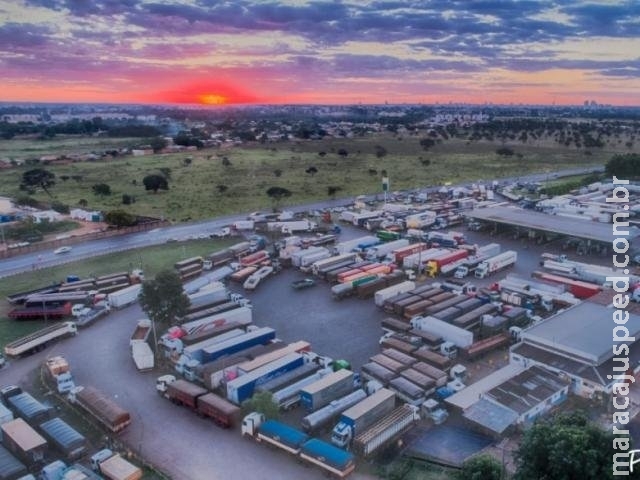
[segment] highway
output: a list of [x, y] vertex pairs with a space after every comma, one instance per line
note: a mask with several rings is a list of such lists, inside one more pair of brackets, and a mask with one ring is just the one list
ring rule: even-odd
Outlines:
[[[237, 221], [246, 219], [246, 214], [236, 214], [203, 221], [166, 227], [140, 233], [131, 234], [84, 242], [75, 244], [70, 252], [57, 255], [50, 251], [34, 252], [5, 259], [0, 265], [0, 278], [5, 277], [29, 270], [44, 268], [113, 252], [144, 247], [161, 244], [173, 239], [183, 240], [191, 237], [195, 238], [199, 235], [213, 232], [218, 229]], [[542, 173], [504, 179], [499, 180], [503, 182], [539, 182], [547, 180], [552, 176], [557, 177], [568, 176], [588, 173], [594, 171], [602, 171], [603, 167], [592, 167], [585, 168], [576, 168], [553, 173]], [[319, 210], [345, 205], [353, 202], [352, 198], [329, 200], [286, 208], [291, 211], [296, 212]], [[366, 195], [366, 200], [382, 199], [382, 193]], [[430, 193], [436, 192], [440, 187], [430, 187], [419, 191]]]

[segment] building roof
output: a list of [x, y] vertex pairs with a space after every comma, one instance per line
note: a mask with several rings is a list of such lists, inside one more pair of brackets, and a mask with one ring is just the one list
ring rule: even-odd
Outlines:
[[470, 407], [463, 413], [463, 417], [497, 434], [502, 434], [506, 429], [517, 421], [518, 414], [512, 410], [504, 406], [495, 403], [487, 399], [481, 399]]
[[480, 380], [464, 388], [458, 392], [445, 399], [445, 402], [461, 409], [465, 410], [470, 407], [480, 399], [483, 394], [498, 385], [522, 372], [525, 368], [517, 364], [508, 364], [508, 365], [492, 373]]
[[[465, 216], [478, 220], [502, 223], [543, 231], [607, 243], [611, 243], [614, 237], [611, 224], [578, 219], [562, 216], [557, 216], [509, 206], [494, 206], [490, 208], [475, 209], [464, 213]], [[640, 235], [640, 231], [635, 229], [627, 240], [631, 241]]]
[[532, 409], [566, 387], [571, 382], [567, 379], [561, 379], [558, 375], [538, 366], [533, 366], [486, 392], [485, 397], [517, 413], [519, 417]]
[[[576, 360], [596, 366], [600, 365], [613, 357], [612, 342], [612, 330], [616, 325], [613, 321], [613, 314], [615, 310], [611, 307], [589, 302], [583, 302], [549, 318], [542, 322], [529, 328], [522, 333], [522, 339], [527, 343], [539, 346], [547, 350], [569, 356]], [[640, 316], [630, 312], [626, 325], [631, 335], [640, 338]]]

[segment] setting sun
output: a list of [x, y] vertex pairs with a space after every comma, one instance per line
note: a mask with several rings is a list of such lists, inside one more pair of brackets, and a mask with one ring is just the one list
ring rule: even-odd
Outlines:
[[227, 97], [222, 95], [214, 94], [201, 94], [199, 98], [200, 103], [210, 105], [221, 105], [227, 103]]

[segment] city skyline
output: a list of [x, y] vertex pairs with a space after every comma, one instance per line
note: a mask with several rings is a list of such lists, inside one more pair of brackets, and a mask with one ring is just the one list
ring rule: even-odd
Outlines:
[[615, 105], [640, 105], [640, 5], [630, 1], [574, 2], [570, 4], [545, 1], [497, 2], [435, 1], [308, 2], [300, 0], [254, 2], [99, 0], [88, 2], [69, 0], [0, 0], [0, 85], [3, 102], [162, 103], [213, 105], [256, 104], [400, 104], [404, 103], [581, 104], [586, 100]]

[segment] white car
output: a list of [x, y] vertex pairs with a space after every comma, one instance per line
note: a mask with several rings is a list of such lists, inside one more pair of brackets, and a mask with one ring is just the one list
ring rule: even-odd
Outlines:
[[53, 253], [56, 254], [61, 254], [70, 252], [72, 249], [72, 247], [68, 246], [64, 246], [56, 249]]

